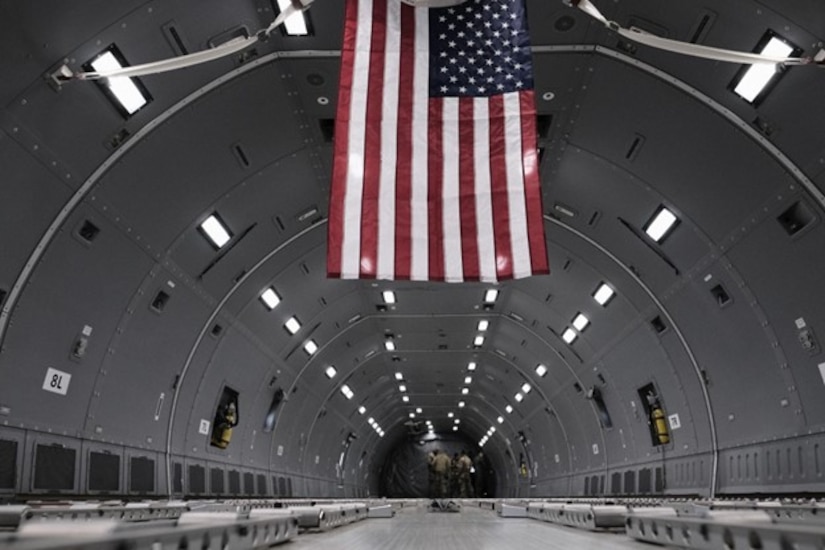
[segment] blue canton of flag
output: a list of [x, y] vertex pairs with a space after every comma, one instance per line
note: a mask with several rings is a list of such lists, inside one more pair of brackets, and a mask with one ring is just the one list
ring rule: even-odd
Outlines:
[[430, 97], [481, 97], [533, 89], [533, 84], [530, 47], [525, 21], [526, 16], [524, 3], [510, 0], [468, 0], [463, 4], [450, 8], [430, 9]]

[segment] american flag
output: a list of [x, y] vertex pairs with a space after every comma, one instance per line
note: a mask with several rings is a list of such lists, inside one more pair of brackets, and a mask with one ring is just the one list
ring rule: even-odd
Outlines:
[[347, 0], [336, 128], [327, 261], [329, 277], [462, 281], [493, 281], [549, 273], [543, 225], [537, 152], [531, 56], [524, 0], [469, 0], [450, 8], [415, 8], [396, 0]]

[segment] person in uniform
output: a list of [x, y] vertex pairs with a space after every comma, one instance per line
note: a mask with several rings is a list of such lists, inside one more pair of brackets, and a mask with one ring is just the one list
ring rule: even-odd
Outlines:
[[467, 454], [466, 450], [463, 450], [458, 459], [458, 473], [459, 495], [462, 498], [469, 498], [473, 496], [473, 489], [470, 475], [473, 465], [472, 459]]
[[448, 496], [449, 484], [450, 457], [444, 452], [436, 449], [436, 456], [434, 457], [433, 468], [436, 476], [437, 492], [438, 498], [445, 498]]
[[427, 454], [428, 482], [428, 495], [431, 499], [437, 497], [437, 478], [434, 467], [435, 459], [437, 455], [437, 450], [432, 450]]

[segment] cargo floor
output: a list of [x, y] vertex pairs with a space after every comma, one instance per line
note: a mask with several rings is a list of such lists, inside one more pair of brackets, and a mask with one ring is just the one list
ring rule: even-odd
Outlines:
[[630, 539], [622, 533], [595, 533], [551, 524], [527, 518], [502, 518], [493, 512], [467, 506], [460, 513], [430, 512], [422, 506], [400, 509], [392, 519], [369, 519], [321, 533], [303, 533], [284, 546], [284, 550], [309, 549], [335, 549], [356, 548], [360, 550], [388, 549], [399, 550], [498, 550], [512, 548], [520, 550], [546, 549], [571, 550], [650, 549], [655, 547]]

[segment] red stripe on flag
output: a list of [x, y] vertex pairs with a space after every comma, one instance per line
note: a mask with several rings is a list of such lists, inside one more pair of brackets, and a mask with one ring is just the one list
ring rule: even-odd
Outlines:
[[381, 130], [383, 95], [387, 8], [386, 0], [374, 0], [373, 5], [372, 42], [370, 46], [370, 54], [365, 133], [364, 162], [364, 183], [362, 199], [360, 258], [360, 278], [374, 278], [377, 274], [379, 193], [381, 161]]
[[524, 186], [531, 264], [531, 274], [536, 275], [549, 273], [549, 269], [544, 234], [542, 200], [538, 160], [534, 92], [530, 90], [519, 93], [522, 131]]
[[463, 276], [465, 280], [478, 280], [480, 276], [478, 241], [478, 232], [476, 216], [475, 181], [475, 173], [474, 164], [475, 160], [474, 103], [474, 98], [459, 98], [459, 143], [456, 151], [461, 151], [459, 158], [459, 183], [460, 203]]
[[339, 92], [335, 128], [333, 176], [329, 209], [327, 271], [329, 277], [340, 277], [343, 242], [344, 207], [345, 201], [348, 152], [349, 116], [355, 53], [354, 48], [356, 40], [358, 17], [358, 3], [354, 1], [346, 2], [344, 35], [339, 82]]
[[443, 188], [443, 157], [442, 120], [443, 104], [439, 98], [429, 99], [428, 128], [428, 200], [429, 252], [429, 280], [444, 280], [443, 231], [443, 222], [442, 218], [443, 202], [442, 198]]
[[499, 280], [513, 278], [513, 262], [511, 244], [509, 205], [506, 164], [509, 160], [506, 155], [505, 140], [505, 127], [503, 97], [499, 95], [489, 97], [489, 131], [491, 191], [495, 240], [496, 273]]
[[411, 222], [412, 184], [412, 129], [415, 40], [415, 15], [414, 8], [402, 3], [401, 8], [400, 57], [398, 121], [396, 181], [395, 259], [395, 279], [409, 279], [411, 274], [412, 232]]

